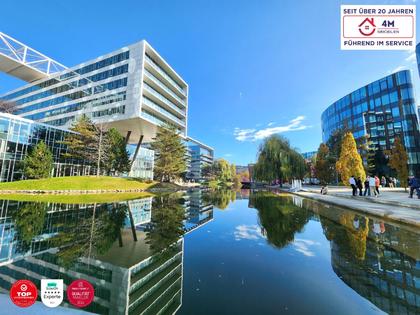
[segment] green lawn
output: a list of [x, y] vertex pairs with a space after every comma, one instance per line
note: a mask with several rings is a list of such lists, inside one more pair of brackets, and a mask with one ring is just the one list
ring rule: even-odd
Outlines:
[[145, 190], [156, 184], [155, 182], [150, 183], [146, 183], [134, 178], [120, 178], [104, 176], [97, 177], [95, 176], [74, 176], [70, 177], [59, 177], [35, 180], [26, 180], [11, 182], [0, 183], [0, 190], [113, 190], [118, 189], [122, 190], [133, 189], [140, 189]]
[[155, 195], [145, 192], [140, 192], [136, 193], [120, 193], [88, 194], [73, 195], [59, 194], [0, 194], [0, 200], [12, 200], [16, 201], [39, 202], [57, 203], [68, 204], [83, 204], [102, 203], [117, 202], [129, 200], [138, 199], [154, 196]]

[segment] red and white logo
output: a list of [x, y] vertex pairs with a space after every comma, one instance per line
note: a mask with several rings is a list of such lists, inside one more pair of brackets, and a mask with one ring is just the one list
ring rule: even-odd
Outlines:
[[359, 31], [362, 35], [366, 36], [370, 36], [375, 32], [376, 28], [376, 26], [374, 22], [374, 18], [373, 17], [371, 18], [365, 18], [362, 23], [359, 24]]
[[12, 286], [10, 290], [10, 297], [13, 303], [20, 307], [28, 307], [34, 304], [37, 298], [38, 294], [36, 285], [32, 282], [28, 280], [17, 280]]
[[92, 302], [94, 298], [94, 289], [91, 283], [83, 279], [79, 279], [81, 280], [76, 280], [71, 283], [67, 288], [67, 296], [70, 303], [75, 306], [81, 308], [88, 306]]

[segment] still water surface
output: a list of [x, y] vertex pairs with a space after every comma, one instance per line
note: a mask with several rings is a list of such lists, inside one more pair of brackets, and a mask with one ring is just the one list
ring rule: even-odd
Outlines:
[[[84, 311], [101, 314], [368, 314], [420, 314], [420, 232], [417, 228], [400, 225], [298, 197], [245, 190], [240, 192], [226, 191], [207, 193], [197, 190], [189, 193], [103, 204], [61, 204], [24, 202], [1, 200], [0, 247], [0, 292], [6, 294], [17, 279], [30, 279], [40, 288], [40, 278], [63, 279], [66, 286], [76, 279], [87, 279], [95, 287], [95, 300]], [[0, 308], [11, 301], [0, 298]], [[72, 307], [65, 298], [62, 306]]]

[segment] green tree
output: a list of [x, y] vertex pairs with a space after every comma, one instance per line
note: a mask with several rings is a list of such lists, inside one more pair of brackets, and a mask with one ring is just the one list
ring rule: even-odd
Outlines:
[[115, 173], [121, 173], [130, 171], [131, 163], [126, 147], [126, 143], [124, 138], [115, 128], [111, 128], [106, 132], [105, 139], [107, 153], [104, 158], [104, 164], [103, 166], [108, 174]]
[[[347, 127], [340, 129], [334, 131], [331, 135], [326, 143], [329, 149], [329, 155], [331, 159], [331, 161], [334, 165], [335, 166], [337, 161], [338, 161], [341, 153], [341, 149], [343, 138], [345, 134], [345, 133], [349, 131]], [[339, 180], [339, 175], [335, 167], [334, 166], [334, 170], [333, 175], [336, 180], [337, 184]]]
[[37, 236], [41, 235], [44, 226], [45, 220], [45, 216], [47, 212], [47, 203], [30, 202], [26, 202], [21, 205], [18, 211], [14, 213], [13, 217], [16, 227], [17, 234], [17, 238], [23, 242], [22, 246], [25, 248], [29, 247], [32, 240]]
[[400, 138], [396, 136], [394, 143], [394, 145], [391, 151], [389, 158], [389, 166], [396, 171], [397, 175], [402, 187], [407, 188], [408, 168], [408, 155], [404, 147]]
[[[102, 144], [100, 140], [101, 136], [101, 132], [86, 115], [82, 115], [73, 125], [70, 129], [75, 133], [70, 133], [63, 142], [67, 147], [67, 151], [63, 156], [83, 160], [83, 162], [89, 165], [96, 165], [100, 154], [99, 149]], [[98, 168], [97, 173], [98, 175], [100, 171]], [[105, 158], [105, 155], [102, 155], [102, 158]]]
[[105, 253], [121, 235], [121, 229], [127, 214], [128, 204], [114, 204], [110, 210], [108, 205], [98, 205], [96, 203], [85, 208], [83, 217], [75, 217], [65, 221], [65, 224], [61, 222], [56, 224], [62, 225], [59, 233], [50, 239], [52, 245], [58, 248], [57, 256], [59, 265], [69, 268], [81, 257], [92, 257], [96, 255]]
[[23, 162], [23, 168], [25, 177], [29, 179], [35, 179], [46, 178], [50, 177], [53, 167], [53, 157], [51, 152], [44, 142], [40, 141], [33, 149], [29, 154], [27, 154]]
[[219, 159], [215, 161], [216, 174], [217, 180], [224, 183], [229, 182], [232, 180], [232, 169], [233, 169], [227, 160], [223, 159]]
[[233, 181], [231, 182], [235, 181], [236, 175], [236, 167], [234, 163], [233, 163], [230, 165], [231, 169], [231, 177], [230, 181]]
[[298, 152], [291, 148], [287, 139], [277, 135], [272, 135], [261, 144], [258, 154], [257, 162], [254, 167], [254, 178], [261, 181], [268, 181], [281, 180], [281, 181], [295, 177], [302, 178], [306, 171], [306, 167], [304, 159]]
[[186, 170], [186, 149], [175, 126], [170, 125], [159, 126], [154, 142], [152, 142], [151, 147], [155, 152], [155, 158], [154, 173], [156, 178], [162, 182], [169, 182], [180, 178]]
[[353, 175], [361, 178], [362, 182], [365, 180], [366, 176], [362, 160], [358, 152], [355, 140], [351, 132], [347, 132], [344, 136], [341, 148], [341, 152], [339, 160], [336, 162], [336, 166], [337, 170], [340, 174], [343, 182], [347, 185], [350, 177]]
[[177, 241], [181, 238], [184, 233], [184, 228], [183, 221], [185, 218], [185, 210], [182, 204], [182, 199], [176, 195], [167, 195], [154, 198], [152, 209], [153, 207], [151, 221], [146, 230], [146, 241], [150, 246], [153, 253], [158, 253], [176, 244]]
[[389, 158], [383, 150], [379, 149], [375, 150], [372, 150], [374, 151], [369, 154], [369, 171], [371, 175], [386, 176], [391, 176], [393, 172], [389, 166]]
[[223, 210], [227, 208], [230, 202], [232, 202], [236, 200], [236, 193], [234, 190], [230, 189], [225, 189], [221, 188], [223, 189], [214, 190], [210, 191], [207, 193], [203, 195], [203, 201], [210, 203], [216, 207], [221, 210]]
[[325, 143], [321, 143], [318, 149], [317, 153], [317, 157], [315, 163], [315, 169], [316, 177], [320, 180], [321, 184], [329, 184], [334, 178], [335, 160], [332, 156], [331, 158], [329, 148]]

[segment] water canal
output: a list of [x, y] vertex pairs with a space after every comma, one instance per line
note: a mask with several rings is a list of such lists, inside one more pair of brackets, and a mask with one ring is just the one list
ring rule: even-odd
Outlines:
[[[244, 190], [240, 192], [226, 191], [207, 193], [197, 190], [188, 193], [138, 199], [121, 202], [96, 204], [42, 203], [1, 200], [0, 247], [0, 291], [5, 297], [12, 284], [18, 279], [31, 279], [40, 289], [40, 278], [63, 279], [66, 286], [76, 279], [87, 279], [95, 287], [95, 300], [83, 311], [101, 314], [307, 314], [420, 314], [420, 231], [413, 227], [405, 226], [294, 196]], [[4, 308], [15, 307], [4, 297], [0, 302]], [[66, 297], [62, 306], [71, 309]], [[41, 302], [36, 306], [40, 310], [45, 307]]]

